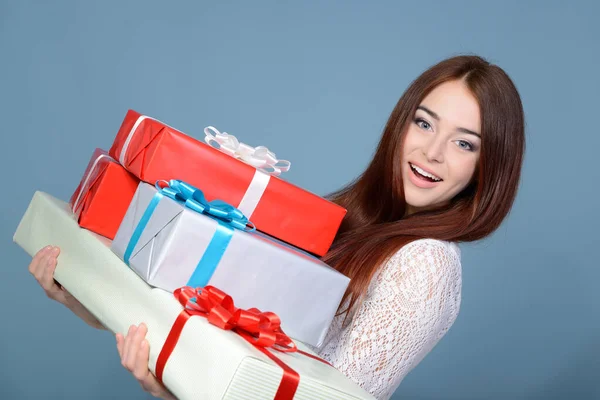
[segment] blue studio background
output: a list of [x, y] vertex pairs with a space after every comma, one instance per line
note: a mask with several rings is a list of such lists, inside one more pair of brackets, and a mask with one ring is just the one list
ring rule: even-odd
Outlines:
[[149, 398], [119, 363], [113, 335], [87, 327], [65, 308], [47, 299], [27, 270], [30, 259], [12, 240], [12, 235], [35, 190], [42, 190], [68, 201], [95, 147], [108, 149], [128, 108], [133, 108], [200, 138], [204, 126], [213, 125], [254, 145], [265, 144], [293, 165], [285, 179], [323, 196], [358, 176], [369, 161], [389, 113], [410, 81], [435, 62], [458, 53], [477, 53], [504, 67], [519, 88], [526, 109], [528, 146], [521, 190], [510, 217], [493, 237], [476, 244], [463, 245], [464, 291], [462, 311], [452, 330], [423, 362], [405, 380], [393, 398], [423, 400], [600, 399], [597, 374], [600, 367], [600, 290], [598, 183], [600, 63], [600, 4], [592, 1], [440, 1], [306, 2], [110, 1], [101, 2], [1, 0], [0, 5], [0, 103], [4, 188], [0, 247], [3, 256], [0, 289], [0, 399], [64, 399]]

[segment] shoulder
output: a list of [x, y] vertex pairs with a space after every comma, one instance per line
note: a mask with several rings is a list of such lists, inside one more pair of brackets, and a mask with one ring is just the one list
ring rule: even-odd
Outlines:
[[412, 292], [416, 290], [428, 290], [434, 287], [444, 292], [454, 298], [460, 298], [462, 289], [462, 270], [460, 249], [456, 243], [433, 239], [419, 239], [408, 244], [396, 251], [380, 269], [371, 281], [367, 294], [372, 296], [386, 288], [395, 291]]
[[460, 249], [456, 243], [434, 239], [419, 239], [408, 244], [399, 249], [388, 261], [386, 268], [399, 268], [401, 272], [405, 272], [411, 269], [431, 269], [434, 274], [436, 270], [449, 272], [461, 268], [461, 254]]
[[416, 249], [423, 251], [439, 251], [453, 253], [460, 256], [460, 249], [456, 243], [437, 239], [424, 238], [413, 241], [399, 249], [396, 253], [400, 253], [409, 251], [413, 251]]
[[392, 293], [399, 293], [410, 303], [415, 307], [419, 308], [428, 315], [436, 315], [435, 320], [441, 324], [439, 334], [442, 335], [454, 322], [459, 312], [462, 294], [462, 272], [460, 248], [456, 243], [433, 239], [419, 239], [408, 244], [397, 251], [386, 263], [373, 283], [371, 294], [378, 293], [388, 286], [392, 287], [393, 291], [387, 290], [387, 294]]

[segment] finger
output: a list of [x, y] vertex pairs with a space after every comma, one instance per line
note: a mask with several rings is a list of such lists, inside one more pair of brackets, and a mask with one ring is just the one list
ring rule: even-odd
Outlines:
[[123, 353], [124, 341], [123, 335], [119, 333], [118, 333], [114, 336], [116, 336], [116, 340], [118, 353], [120, 358], [122, 358]]
[[147, 328], [146, 328], [145, 324], [140, 324], [137, 329], [133, 336], [129, 353], [127, 355], [127, 364], [131, 369], [133, 373], [135, 370], [137, 359], [137, 355], [139, 352], [141, 344], [147, 332]]
[[150, 374], [148, 366], [149, 356], [149, 345], [147, 340], [143, 339], [140, 344], [139, 349], [136, 356], [135, 364], [133, 374], [138, 380], [143, 381], [147, 384], [152, 382], [146, 382], [151, 374]]
[[126, 362], [128, 358], [128, 355], [130, 351], [132, 339], [134, 334], [137, 329], [136, 325], [131, 325], [128, 330], [124, 337], [123, 353], [122, 358], [122, 362], [123, 366], [127, 369], [129, 369], [129, 368]]
[[46, 259], [46, 261], [41, 272], [40, 281], [41, 286], [47, 291], [56, 291], [58, 288], [54, 281], [54, 274], [57, 262], [56, 259], [51, 256]]
[[126, 369], [129, 369], [127, 362], [132, 340], [134, 334], [137, 329], [135, 325], [131, 325], [129, 329], [127, 334], [124, 339], [124, 347], [123, 354], [121, 358], [122, 364]]
[[34, 256], [31, 261], [28, 268], [29, 272], [33, 274], [35, 270], [36, 270], [39, 263], [44, 257], [51, 246], [46, 246], [38, 251]]
[[55, 271], [56, 265], [56, 259], [50, 258], [44, 271], [43, 275], [41, 279], [40, 284], [46, 293], [47, 296], [52, 299], [60, 302], [66, 305], [67, 301], [67, 297], [65, 293], [61, 289], [58, 285], [54, 278]]
[[60, 249], [58, 247], [54, 246], [49, 250], [48, 259], [46, 265], [46, 266], [51, 265], [55, 266], [52, 268], [55, 268], [57, 263], [58, 257], [60, 253]]
[[49, 258], [47, 254], [45, 254], [34, 267], [34, 269], [32, 273], [36, 280], [40, 285], [43, 278], [44, 271], [47, 264], [47, 261]]
[[47, 246], [41, 250], [35, 255], [30, 264], [30, 268], [29, 269], [31, 273], [35, 277], [39, 280], [39, 273], [42, 269], [46, 259], [48, 258], [49, 253], [52, 246]]
[[46, 251], [44, 256], [37, 267], [36, 273], [36, 277], [41, 284], [44, 283], [48, 284], [44, 280], [47, 276], [47, 269], [52, 267], [52, 277], [57, 263], [57, 258], [59, 251], [57, 247], [52, 247]]

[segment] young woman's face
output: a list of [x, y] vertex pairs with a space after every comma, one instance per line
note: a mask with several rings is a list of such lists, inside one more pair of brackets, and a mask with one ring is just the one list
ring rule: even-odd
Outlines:
[[449, 81], [438, 86], [424, 98], [417, 110], [405, 136], [402, 155], [402, 168], [405, 196], [407, 204], [407, 214], [446, 203], [468, 186], [472, 179], [479, 159], [481, 144], [481, 122], [478, 102], [462, 81]]

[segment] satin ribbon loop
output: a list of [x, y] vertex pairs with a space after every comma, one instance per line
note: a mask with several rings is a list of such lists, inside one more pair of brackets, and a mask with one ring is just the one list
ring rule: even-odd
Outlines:
[[179, 180], [174, 180], [166, 181], [160, 180], [155, 183], [156, 189], [165, 196], [170, 198], [192, 210], [219, 220], [236, 229], [248, 232], [255, 231], [255, 226], [239, 209], [221, 200], [207, 201], [202, 191], [187, 183]]
[[236, 137], [225, 132], [221, 132], [213, 126], [209, 126], [204, 129], [205, 137], [205, 142], [214, 148], [232, 157], [240, 160], [269, 175], [278, 176], [283, 172], [288, 172], [291, 166], [290, 161], [277, 159], [276, 155], [264, 146], [253, 147], [239, 141]]
[[251, 308], [246, 310], [235, 307], [233, 299], [222, 291], [212, 286], [207, 286], [203, 288], [194, 288], [187, 286], [174, 290], [175, 297], [190, 315], [196, 315], [204, 317], [212, 324], [222, 329], [234, 331], [255, 346], [272, 348], [281, 352], [296, 352], [297, 348], [294, 342], [281, 330], [279, 317], [271, 312], [262, 312], [256, 308]]

